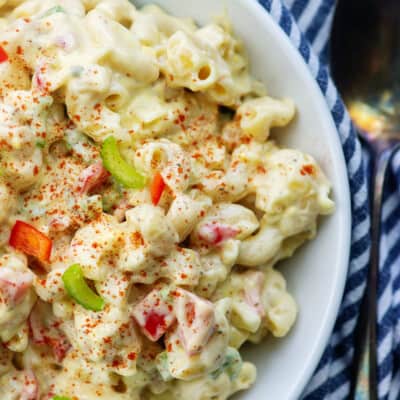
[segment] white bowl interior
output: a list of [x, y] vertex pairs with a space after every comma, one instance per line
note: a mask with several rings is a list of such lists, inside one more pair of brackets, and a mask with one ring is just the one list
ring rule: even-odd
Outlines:
[[332, 330], [342, 296], [348, 265], [351, 220], [348, 181], [343, 154], [336, 130], [322, 94], [303, 61], [284, 33], [256, 1], [248, 0], [223, 1], [219, 0], [184, 1], [179, 0], [133, 0], [137, 7], [147, 3], [156, 3], [174, 15], [194, 18], [198, 23], [203, 24], [226, 12], [233, 23], [235, 32], [244, 42], [248, 51], [252, 73], [267, 85], [268, 91], [272, 96], [293, 98], [298, 108], [298, 116], [288, 129], [275, 131], [274, 136], [282, 145], [298, 148], [313, 155], [323, 168], [333, 185], [334, 197], [337, 207], [335, 214], [321, 221], [318, 237], [299, 250], [291, 260], [286, 261], [278, 266], [287, 279], [289, 291], [294, 295], [300, 310], [296, 325], [289, 336], [280, 340], [268, 339], [260, 345], [246, 347], [244, 358], [255, 363], [258, 371], [257, 382], [253, 388], [238, 397], [245, 399], [260, 400], [265, 398], [282, 400], [297, 399], [307, 383], [319, 360]]

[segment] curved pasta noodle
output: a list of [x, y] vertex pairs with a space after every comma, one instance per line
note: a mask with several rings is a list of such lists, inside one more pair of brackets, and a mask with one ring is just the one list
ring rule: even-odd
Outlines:
[[129, 74], [139, 82], [144, 84], [148, 84], [155, 81], [159, 75], [159, 71], [155, 57], [149, 49], [143, 47], [135, 37], [125, 28], [119, 24], [103, 15], [95, 9], [89, 12], [85, 18], [88, 25], [89, 31], [95, 43], [102, 46], [103, 52], [105, 48], [107, 51], [104, 55], [104, 61], [111, 64], [113, 68], [126, 74]]
[[253, 137], [258, 141], [263, 142], [268, 139], [270, 128], [275, 127], [280, 127], [288, 125], [295, 115], [295, 107], [293, 101], [289, 99], [277, 100], [270, 97], [262, 97], [244, 102], [237, 110], [237, 114], [240, 121], [240, 126], [244, 133]]
[[211, 206], [212, 202], [209, 197], [204, 195], [200, 191], [193, 190], [188, 195], [182, 194], [177, 195], [171, 204], [167, 214], [167, 217], [171, 222], [179, 236], [179, 242], [182, 242], [190, 234], [201, 217], [206, 213], [207, 209]]
[[195, 31], [196, 27], [192, 20], [188, 18], [177, 18], [167, 14], [156, 5], [146, 5], [141, 10], [141, 12], [137, 14], [133, 24], [131, 27], [131, 31], [136, 35], [143, 44], [153, 46], [158, 44], [178, 31], [191, 32]]
[[134, 133], [135, 136], [147, 138], [156, 137], [173, 130], [175, 126], [176, 113], [185, 107], [178, 101], [167, 101], [164, 97], [164, 86], [162, 83], [154, 86], [150, 91], [147, 87], [145, 90], [137, 90], [135, 96], [130, 101], [122, 116], [122, 124], [125, 128]]
[[222, 224], [231, 228], [236, 231], [234, 237], [239, 240], [243, 240], [249, 236], [257, 230], [259, 226], [259, 222], [253, 212], [247, 208], [237, 204], [221, 203], [209, 209], [206, 215], [201, 220], [193, 230], [191, 238], [195, 244], [199, 239], [205, 226]]
[[166, 58], [165, 73], [167, 77], [172, 76], [173, 80], [169, 79], [169, 84], [176, 86], [184, 86], [189, 88], [194, 91], [204, 90], [211, 87], [218, 80], [220, 72], [217, 70], [217, 66], [213, 58], [209, 56], [210, 50], [206, 48], [202, 48], [200, 44], [183, 31], [178, 31], [169, 38], [166, 47]]
[[283, 238], [279, 230], [266, 224], [265, 225], [261, 224], [261, 228], [257, 234], [241, 242], [239, 254], [237, 261], [238, 264], [248, 266], [258, 266], [266, 263], [275, 257], [275, 255], [279, 252]]
[[[133, 22], [136, 18], [137, 14], [135, 6], [131, 2], [127, 0], [101, 0], [103, 1], [86, 2], [88, 6], [90, 2], [91, 9], [96, 9], [96, 11], [104, 15], [108, 18], [112, 20], [117, 22], [122, 25], [126, 28], [129, 29]], [[92, 3], [97, 3], [96, 5]]]
[[104, 140], [108, 135], [113, 135], [119, 138], [126, 139], [126, 133], [120, 131], [120, 116], [109, 109], [105, 104], [105, 100], [110, 91], [112, 76], [110, 70], [99, 66], [94, 65], [86, 68], [84, 74], [69, 83], [66, 90], [65, 102], [69, 116], [83, 132], [97, 141]]
[[183, 149], [178, 145], [166, 139], [162, 139], [158, 141], [146, 144], [137, 151], [135, 155], [135, 164], [139, 166], [145, 171], [151, 172], [158, 171], [161, 173], [164, 181], [168, 186], [175, 193], [183, 192], [189, 185], [191, 166], [189, 158]]
[[286, 291], [286, 283], [281, 274], [272, 268], [268, 268], [265, 273], [265, 284], [263, 294], [263, 302], [266, 312], [266, 326], [273, 335], [277, 337], [281, 337], [286, 335], [292, 326], [296, 318], [297, 312], [297, 306], [292, 296]]
[[13, 342], [14, 350], [20, 352], [26, 349], [27, 343], [27, 339], [24, 335], [24, 327], [26, 332], [26, 320], [36, 300], [36, 293], [32, 288], [28, 287], [24, 296], [19, 301], [10, 301], [7, 297], [7, 291], [4, 291], [4, 281], [10, 282], [10, 285], [18, 285], [18, 280], [22, 278], [24, 282], [28, 282], [32, 280], [33, 274], [28, 268], [26, 257], [21, 257], [17, 255], [9, 254], [5, 254], [0, 259], [0, 279], [3, 288], [0, 292], [0, 338], [3, 343], [6, 343], [14, 338]]
[[201, 185], [204, 192], [218, 202], [237, 202], [248, 194], [248, 187], [249, 171], [244, 163], [237, 163], [224, 171], [216, 170], [203, 177]]

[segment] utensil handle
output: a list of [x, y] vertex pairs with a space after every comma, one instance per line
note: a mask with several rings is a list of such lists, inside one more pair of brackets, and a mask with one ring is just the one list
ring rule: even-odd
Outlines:
[[363, 371], [368, 371], [369, 400], [378, 400], [377, 349], [377, 299], [380, 252], [381, 218], [384, 186], [386, 180], [388, 167], [391, 160], [396, 151], [400, 148], [400, 144], [394, 147], [385, 149], [381, 151], [375, 151], [376, 156], [374, 162], [371, 180], [372, 186], [371, 250], [366, 297], [361, 310], [361, 314], [360, 318], [367, 322], [363, 332], [368, 338], [360, 345], [365, 349], [355, 354], [355, 359], [357, 375], [357, 384], [363, 381], [360, 377]]

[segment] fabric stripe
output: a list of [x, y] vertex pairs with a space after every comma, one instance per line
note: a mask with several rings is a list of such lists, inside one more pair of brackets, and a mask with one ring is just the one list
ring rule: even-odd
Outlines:
[[297, 20], [300, 18], [306, 7], [309, 2], [308, 0], [295, 0], [291, 7], [291, 10], [295, 19]]
[[[353, 355], [354, 343], [354, 331], [358, 318], [360, 303], [366, 287], [366, 277], [370, 246], [370, 238], [369, 233], [370, 225], [368, 205], [368, 192], [366, 179], [367, 167], [363, 160], [361, 147], [357, 139], [355, 130], [351, 124], [350, 119], [330, 77], [327, 66], [320, 62], [321, 57], [326, 57], [329, 41], [328, 37], [334, 12], [335, 0], [276, 0], [259, 0], [288, 35], [303, 57], [325, 96], [338, 130], [348, 168], [349, 179], [352, 199], [352, 231], [351, 260], [349, 266], [349, 272], [342, 304], [332, 337], [325, 351], [313, 377], [305, 389], [303, 398], [309, 400], [336, 400], [345, 399], [349, 396], [350, 381], [350, 368]], [[393, 213], [386, 211], [387, 217]], [[315, 47], [312, 50], [311, 41]], [[396, 160], [400, 164], [400, 157]]]

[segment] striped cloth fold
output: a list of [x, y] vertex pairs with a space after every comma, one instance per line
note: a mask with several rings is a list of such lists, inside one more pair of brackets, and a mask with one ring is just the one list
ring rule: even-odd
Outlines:
[[[345, 290], [339, 314], [332, 335], [318, 366], [302, 397], [306, 400], [337, 400], [349, 398], [351, 365], [353, 360], [355, 333], [361, 302], [366, 286], [370, 246], [370, 221], [368, 205], [367, 170], [363, 152], [345, 107], [330, 77], [328, 63], [329, 37], [336, 4], [335, 0], [258, 0], [266, 9], [289, 37], [301, 54], [319, 85], [333, 116], [343, 148], [348, 170], [352, 204], [352, 231], [351, 254]], [[382, 244], [382, 264], [379, 285], [379, 389], [380, 399], [397, 399], [400, 387], [400, 355], [392, 351], [394, 343], [400, 343], [400, 324], [396, 323], [394, 316], [400, 306], [400, 289], [394, 296], [394, 287], [400, 288], [400, 267], [397, 272], [393, 267], [394, 263], [399, 263], [400, 247], [396, 233], [400, 228], [400, 197], [395, 188], [400, 188], [400, 156], [393, 160], [394, 174], [390, 178], [390, 185], [387, 190], [383, 213], [384, 222]], [[395, 184], [396, 177], [399, 184]]]
[[400, 398], [400, 272], [400, 152], [397, 152], [392, 161], [384, 196], [385, 200], [382, 211], [382, 236], [380, 245], [381, 257], [378, 287], [378, 358], [379, 398], [386, 400], [396, 400]]

